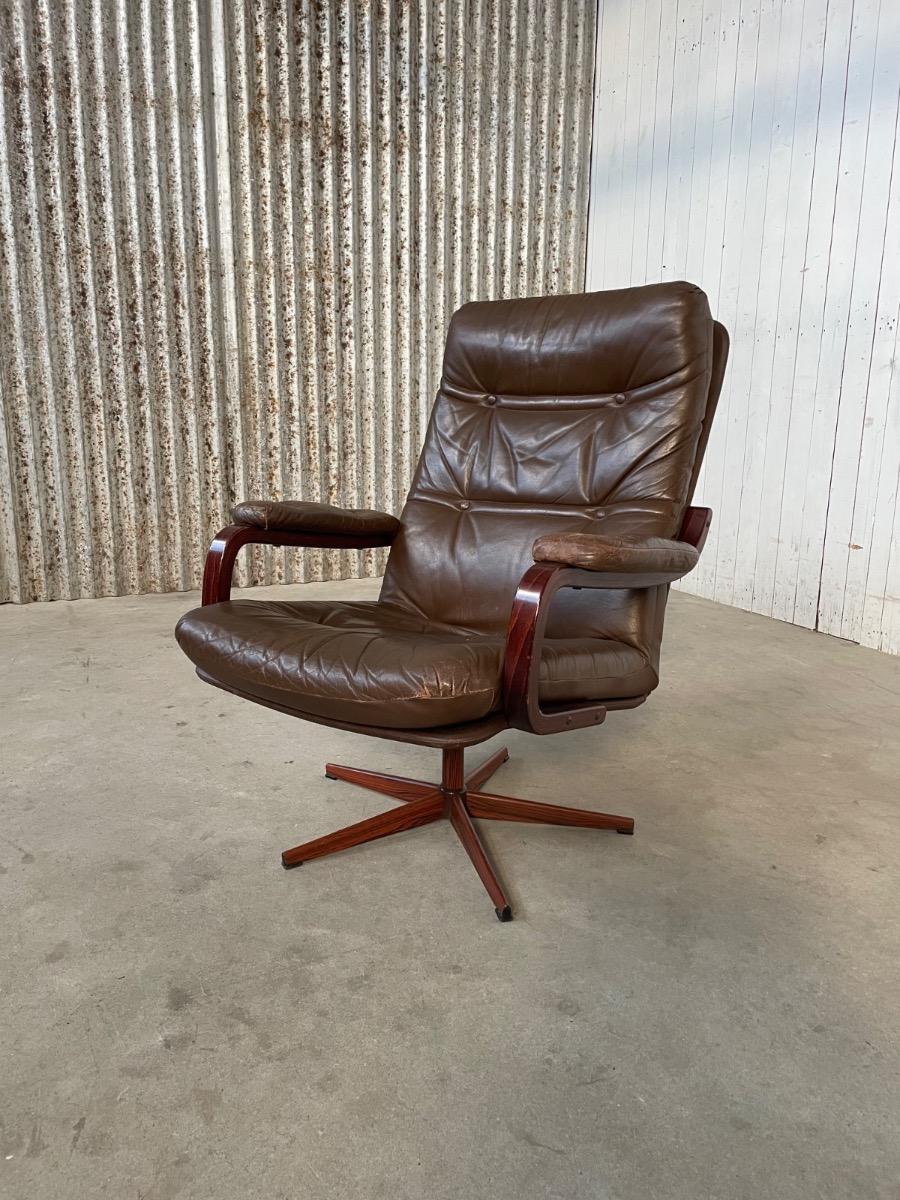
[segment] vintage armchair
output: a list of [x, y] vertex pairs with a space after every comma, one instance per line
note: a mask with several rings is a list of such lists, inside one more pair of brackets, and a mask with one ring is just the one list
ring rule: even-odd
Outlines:
[[[482, 788], [509, 756], [504, 747], [466, 775], [463, 751], [511, 727], [545, 735], [601, 724], [609, 710], [635, 708], [655, 689], [668, 586], [695, 566], [710, 524], [710, 510], [690, 506], [724, 372], [729, 339], [697, 286], [676, 282], [606, 292], [466, 304], [451, 319], [439, 389], [411, 490], [400, 516], [289, 500], [240, 503], [209, 549], [200, 606], [180, 619], [176, 637], [203, 680], [249, 700], [312, 722], [442, 750], [442, 780], [431, 783], [328, 763], [324, 773], [402, 801], [388, 811], [282, 853], [284, 868], [447, 816], [503, 921], [512, 918], [509, 904], [473, 820], [492, 819], [634, 832], [632, 818], [496, 795]], [[349, 548], [391, 545], [386, 572], [378, 601], [229, 599], [237, 550], [250, 543]]]

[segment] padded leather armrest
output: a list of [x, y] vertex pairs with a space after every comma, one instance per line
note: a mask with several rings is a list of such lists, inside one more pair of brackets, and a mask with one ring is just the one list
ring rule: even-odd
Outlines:
[[653, 577], [653, 582], [672, 582], [691, 571], [699, 559], [699, 549], [687, 543], [664, 538], [626, 539], [581, 532], [563, 532], [541, 536], [534, 544], [533, 555], [535, 561], [581, 568], [588, 571], [638, 577], [632, 586], [640, 586], [640, 576]]
[[298, 501], [265, 501], [249, 500], [237, 504], [232, 511], [233, 520], [239, 524], [286, 532], [351, 535], [396, 535], [401, 529], [400, 521], [392, 515], [371, 510], [344, 509], [327, 504]]

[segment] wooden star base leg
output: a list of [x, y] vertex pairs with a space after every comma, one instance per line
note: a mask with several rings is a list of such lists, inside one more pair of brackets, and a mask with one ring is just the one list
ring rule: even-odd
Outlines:
[[441, 783], [431, 783], [329, 763], [325, 771], [327, 778], [344, 780], [402, 801], [403, 805], [288, 850], [282, 853], [282, 865], [289, 869], [313, 859], [439, 820], [446, 817], [464, 846], [493, 904], [499, 921], [512, 920], [512, 909], [472, 819], [487, 819], [611, 830], [624, 834], [633, 834], [633, 818], [494, 795], [479, 790], [510, 757], [504, 746], [480, 766], [465, 776], [463, 748], [443, 750]]

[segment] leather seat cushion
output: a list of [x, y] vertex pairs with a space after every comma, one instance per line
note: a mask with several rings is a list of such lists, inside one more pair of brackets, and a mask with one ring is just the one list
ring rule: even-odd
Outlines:
[[[240, 599], [194, 609], [181, 618], [175, 634], [182, 649], [205, 674], [233, 689], [326, 719], [391, 728], [421, 729], [478, 720], [500, 709], [504, 637], [496, 633], [478, 633], [429, 621], [395, 605], [379, 602], [300, 602]], [[649, 693], [657, 684], [657, 675], [637, 648], [602, 638], [548, 638], [542, 655], [540, 697], [546, 703], [635, 697]]]

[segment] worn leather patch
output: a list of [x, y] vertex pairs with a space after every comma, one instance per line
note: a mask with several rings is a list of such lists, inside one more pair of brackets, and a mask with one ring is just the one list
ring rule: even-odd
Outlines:
[[599, 534], [580, 532], [562, 532], [544, 535], [535, 541], [533, 551], [534, 561], [564, 564], [598, 572], [646, 574], [673, 574], [677, 578], [693, 569], [700, 557], [696, 548], [685, 543], [663, 538], [630, 539], [624, 538], [609, 538]]

